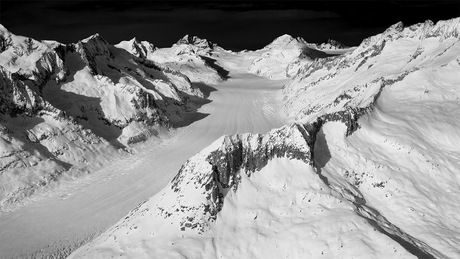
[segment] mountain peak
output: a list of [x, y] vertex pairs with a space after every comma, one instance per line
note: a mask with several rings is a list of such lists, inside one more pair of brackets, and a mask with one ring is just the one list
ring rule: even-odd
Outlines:
[[81, 42], [86, 43], [90, 42], [91, 41], [101, 41], [108, 42], [98, 33], [96, 33], [82, 40], [81, 41]]
[[269, 44], [270, 45], [285, 45], [295, 39], [290, 35], [286, 34], [283, 35], [278, 37]]
[[390, 26], [384, 33], [389, 33], [395, 31], [400, 32], [404, 29], [404, 25], [402, 21], [398, 22]]
[[[209, 40], [200, 38], [196, 36], [191, 36], [187, 34], [184, 37], [177, 41], [176, 45], [187, 45], [193, 47], [190, 49], [194, 49], [194, 52], [204, 52], [201, 54], [208, 53], [214, 48], [214, 44], [210, 41]], [[190, 50], [186, 50], [187, 53]], [[179, 51], [182, 52], [182, 51], [183, 50]]]
[[283, 47], [294, 44], [294, 45], [301, 44], [306, 44], [306, 42], [303, 38], [299, 37], [295, 38], [288, 34], [285, 34], [280, 36], [274, 40], [264, 48], [270, 48]]
[[209, 41], [207, 39], [203, 39], [196, 36], [191, 36], [187, 34], [176, 43], [179, 44], [186, 44], [193, 45], [201, 47], [205, 47], [212, 48], [213, 46], [213, 44]]
[[0, 33], [3, 34], [9, 32], [1, 23], [0, 26]]
[[153, 52], [155, 49], [155, 45], [147, 41], [140, 41], [135, 37], [128, 41], [122, 41], [118, 44], [114, 46], [124, 49], [136, 56], [141, 58], [145, 58], [147, 57], [149, 53]]

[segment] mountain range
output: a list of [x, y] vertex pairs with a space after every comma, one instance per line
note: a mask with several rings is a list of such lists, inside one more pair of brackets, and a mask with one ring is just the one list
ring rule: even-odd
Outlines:
[[[327, 43], [315, 44], [287, 35], [281, 36], [260, 50], [235, 52], [226, 50], [207, 40], [187, 35], [169, 48], [157, 48], [151, 43], [134, 39], [111, 45], [97, 34], [73, 44], [34, 40], [13, 34], [0, 27], [1, 151], [0, 199], [4, 211], [41, 189], [68, 178], [78, 178], [136, 151], [148, 139], [157, 139], [159, 143], [173, 135], [175, 128], [192, 128], [200, 119], [199, 115], [215, 102], [213, 95], [227, 92], [223, 84], [236, 80], [247, 91], [251, 91], [250, 79], [272, 81], [283, 86], [262, 88], [262, 94], [272, 91], [279, 99], [254, 104], [267, 113], [280, 114], [285, 125], [262, 133], [246, 132], [222, 136], [187, 160], [167, 185], [135, 208], [107, 230], [73, 252], [69, 258], [230, 258], [456, 258], [460, 256], [459, 184], [460, 152], [460, 87], [460, 18], [435, 23], [429, 21], [405, 27], [401, 22], [393, 25], [381, 33], [363, 40], [359, 46], [349, 47], [332, 40]], [[242, 90], [232, 101], [245, 97]], [[219, 118], [215, 125], [229, 118]]]

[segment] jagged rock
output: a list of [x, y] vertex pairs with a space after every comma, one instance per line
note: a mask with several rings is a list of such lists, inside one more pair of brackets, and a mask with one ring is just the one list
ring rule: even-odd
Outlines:
[[98, 57], [104, 58], [108, 63], [116, 57], [114, 55], [109, 48], [109, 43], [98, 34], [95, 34], [85, 39], [80, 41], [75, 45], [75, 49], [81, 56], [83, 60], [89, 68], [91, 73], [94, 75], [103, 75], [102, 71], [99, 67], [97, 61]]
[[[204, 202], [192, 210], [201, 210], [197, 215], [204, 215], [206, 218], [197, 218], [197, 222], [203, 230], [206, 227], [208, 220], [215, 219], [217, 214], [223, 206], [222, 201], [228, 190], [236, 191], [241, 178], [240, 174], [243, 172], [249, 176], [264, 167], [272, 158], [285, 157], [302, 161], [308, 164], [312, 164], [312, 155], [310, 147], [314, 142], [315, 135], [310, 132], [316, 133], [319, 129], [312, 125], [309, 132], [301, 125], [294, 124], [273, 130], [264, 135], [258, 134], [245, 134], [230, 136], [225, 136], [216, 141], [207, 148], [187, 161], [176, 176], [171, 183], [171, 188], [174, 192], [181, 193], [186, 186], [193, 186], [202, 192], [202, 202]], [[181, 202], [182, 197], [178, 196], [178, 204], [186, 204], [186, 201]], [[163, 214], [167, 211], [174, 212], [165, 208]]]
[[329, 39], [328, 38], [327, 42], [323, 43], [317, 45], [317, 48], [321, 50], [332, 50], [343, 49], [350, 48], [337, 40]]
[[5, 68], [0, 67], [0, 113], [5, 115], [16, 116], [16, 115], [26, 113], [32, 116], [44, 108], [47, 104], [42, 98], [27, 85], [22, 82], [17, 74], [12, 74], [4, 69]]
[[198, 53], [199, 52], [203, 52], [208, 53], [213, 49], [214, 45], [214, 44], [206, 39], [202, 39], [196, 36], [185, 35], [182, 39], [178, 40], [177, 44], [180, 45], [182, 44], [191, 46], [193, 50], [194, 50]]
[[119, 48], [122, 48], [126, 50], [135, 56], [142, 59], [147, 59], [149, 54], [153, 52], [157, 49], [152, 43], [145, 41], [139, 41], [135, 36], [134, 38], [128, 41], [123, 41], [116, 45], [115, 46]]

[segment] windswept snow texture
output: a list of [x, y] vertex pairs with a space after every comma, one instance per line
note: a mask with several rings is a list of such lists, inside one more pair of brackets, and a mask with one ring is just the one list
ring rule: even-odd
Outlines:
[[[458, 258], [460, 254], [459, 184], [460, 148], [459, 86], [460, 18], [436, 23], [427, 22], [404, 28], [401, 23], [393, 25], [383, 33], [365, 40], [361, 45], [335, 57], [318, 58], [299, 65], [300, 69], [284, 87], [284, 110], [294, 124], [271, 130], [266, 134], [240, 134], [222, 137], [183, 164], [175, 178], [160, 192], [134, 209], [110, 229], [73, 253], [69, 258], [151, 258], [384, 258]], [[219, 57], [240, 57], [252, 67], [259, 62], [269, 62], [257, 57], [258, 52], [220, 52]], [[267, 72], [271, 65], [264, 71], [253, 71], [271, 78], [281, 78], [282, 70]], [[229, 67], [239, 67], [230, 59], [222, 62]], [[274, 42], [292, 42], [291, 38], [284, 36]], [[272, 53], [279, 51], [279, 46], [265, 52]]]

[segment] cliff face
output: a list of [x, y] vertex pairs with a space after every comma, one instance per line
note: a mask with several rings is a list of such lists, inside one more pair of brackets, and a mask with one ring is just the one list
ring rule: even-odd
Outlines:
[[15, 115], [26, 113], [31, 115], [36, 114], [40, 110], [44, 109], [47, 104], [39, 94], [35, 92], [27, 85], [18, 78], [21, 77], [17, 74], [13, 74], [6, 70], [2, 67], [0, 67], [0, 88], [1, 92], [0, 101], [1, 102], [0, 109], [0, 114], [8, 114], [12, 116], [17, 116]]
[[145, 41], [139, 41], [135, 36], [134, 38], [128, 41], [123, 41], [116, 45], [117, 47], [122, 48], [126, 50], [130, 53], [139, 58], [144, 59], [148, 58], [148, 55], [158, 49], [152, 43]]
[[183, 39], [178, 40], [177, 45], [187, 45], [192, 46], [195, 52], [199, 54], [203, 54], [210, 53], [213, 49], [215, 45], [211, 42], [205, 39], [202, 39], [196, 36], [186, 35], [182, 38]]
[[[173, 208], [159, 208], [162, 215], [177, 214], [173, 212], [176, 206], [189, 207], [182, 217], [181, 227], [197, 227], [203, 231], [212, 220], [216, 219], [217, 215], [222, 208], [224, 196], [230, 191], [236, 192], [243, 172], [248, 176], [262, 169], [271, 159], [284, 157], [302, 161], [308, 164], [312, 162], [309, 145], [314, 141], [314, 136], [300, 125], [293, 125], [270, 131], [267, 135], [255, 134], [246, 134], [222, 137], [200, 153], [187, 161], [176, 176], [171, 182], [171, 190], [179, 195]], [[196, 201], [190, 201], [188, 195], [182, 195], [183, 191], [194, 187], [200, 194], [201, 204], [190, 206], [187, 203]], [[191, 225], [187, 220], [189, 211], [193, 211], [197, 218]]]

